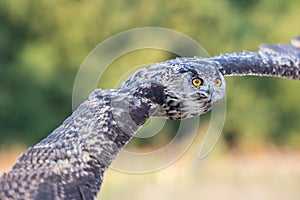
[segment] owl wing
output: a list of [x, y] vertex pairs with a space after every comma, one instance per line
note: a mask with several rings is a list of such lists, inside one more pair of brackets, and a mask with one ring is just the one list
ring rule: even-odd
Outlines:
[[291, 44], [262, 44], [257, 52], [249, 52], [245, 51], [240, 53], [236, 53], [224, 54], [217, 57], [208, 58], [217, 64], [222, 74], [228, 76], [242, 76], [247, 75], [262, 76], [283, 77], [281, 78], [295, 79], [300, 80], [300, 36], [291, 39]]
[[163, 103], [163, 86], [152, 83], [145, 83], [134, 89], [96, 90], [90, 95], [89, 99], [77, 108], [70, 117], [65, 120], [62, 125], [53, 131], [50, 135], [30, 149], [18, 159], [18, 161], [9, 172], [3, 174], [0, 178], [0, 199], [41, 199], [45, 200], [56, 199], [94, 199], [99, 191], [102, 183], [104, 173], [115, 157], [132, 136], [139, 128], [151, 115], [155, 110], [157, 105]]

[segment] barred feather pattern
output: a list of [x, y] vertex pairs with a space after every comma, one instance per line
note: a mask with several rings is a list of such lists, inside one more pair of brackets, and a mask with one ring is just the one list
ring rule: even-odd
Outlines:
[[[116, 156], [148, 118], [152, 116], [162, 117], [170, 119], [182, 119], [201, 115], [209, 110], [224, 97], [226, 87], [224, 76], [242, 76], [247, 75], [279, 77], [300, 80], [300, 37], [292, 38], [291, 44], [261, 45], [257, 52], [247, 52], [224, 54], [216, 57], [208, 58], [193, 57], [189, 58], [178, 58], [155, 64], [140, 70], [134, 74], [124, 83], [123, 87], [118, 89], [104, 90], [97, 89], [89, 95], [89, 99], [79, 106], [76, 111], [46, 138], [19, 157], [18, 161], [9, 172], [3, 174], [0, 178], [0, 200], [17, 199], [43, 199], [47, 200], [56, 199], [95, 199], [103, 181], [103, 175]], [[192, 86], [192, 79], [201, 77], [202, 84], [198, 87]], [[217, 79], [220, 84], [216, 84]]]
[[197, 63], [205, 61], [213, 63], [217, 66], [221, 73], [225, 76], [262, 76], [277, 77], [291, 79], [296, 80], [300, 80], [300, 36], [291, 39], [291, 44], [260, 44], [258, 52], [253, 52], [247, 51], [230, 53], [210, 58], [195, 57], [177, 58], [177, 62], [183, 62]]
[[298, 80], [300, 79], [300, 36], [291, 39], [291, 44], [264, 44], [260, 45], [259, 51], [255, 52], [249, 52], [245, 51], [240, 53], [223, 54], [223, 55], [216, 57], [210, 59], [217, 63], [222, 74], [226, 76], [242, 76], [246, 75], [263, 76], [277, 77]]
[[[0, 199], [41, 199], [45, 200], [49, 199], [94, 199], [98, 192], [102, 183], [104, 173], [115, 157], [122, 148], [143, 123], [147, 120], [158, 104], [162, 104], [163, 96], [163, 86], [156, 84], [143, 84], [138, 88], [130, 89], [101, 90], [96, 89], [83, 104], [79, 106], [77, 110], [46, 138], [37, 144], [20, 157], [10, 172], [3, 174], [0, 179]], [[158, 98], [151, 96], [154, 90]]]

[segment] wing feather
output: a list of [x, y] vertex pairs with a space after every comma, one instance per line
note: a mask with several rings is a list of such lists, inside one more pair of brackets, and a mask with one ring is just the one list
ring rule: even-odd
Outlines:
[[291, 44], [278, 44], [274, 45], [270, 44], [262, 44], [257, 52], [249, 52], [245, 51], [240, 53], [225, 54], [215, 57], [208, 59], [217, 63], [221, 72], [225, 75], [230, 76], [242, 76], [247, 75], [264, 76], [268, 76], [286, 78], [300, 80], [300, 36], [291, 39]]
[[[28, 150], [25, 154], [21, 155], [18, 161], [8, 173], [4, 173], [0, 178], [0, 199], [66, 199], [94, 199], [100, 189], [103, 179], [103, 174], [119, 152], [139, 128], [151, 115], [155, 110], [158, 104], [157, 97], [163, 96], [163, 87], [157, 84], [151, 83], [147, 84], [141, 84], [139, 87], [130, 89], [101, 90], [97, 89], [90, 95], [89, 99], [79, 106], [77, 110], [46, 138]], [[159, 93], [153, 93], [154, 90]]]

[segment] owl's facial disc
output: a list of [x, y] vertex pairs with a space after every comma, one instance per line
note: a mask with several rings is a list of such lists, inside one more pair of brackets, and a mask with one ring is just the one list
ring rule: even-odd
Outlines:
[[[173, 70], [176, 66], [172, 69], [172, 74], [167, 80], [166, 85], [166, 106], [163, 108], [166, 109], [167, 117], [173, 119], [180, 119], [193, 117], [198, 116], [208, 111], [218, 102], [222, 99], [225, 93], [225, 81], [223, 75], [219, 72], [215, 66], [210, 63], [186, 63], [188, 64], [179, 66], [177, 70]], [[172, 106], [170, 102], [177, 102], [178, 105], [176, 107]], [[162, 112], [158, 112], [161, 114]]]

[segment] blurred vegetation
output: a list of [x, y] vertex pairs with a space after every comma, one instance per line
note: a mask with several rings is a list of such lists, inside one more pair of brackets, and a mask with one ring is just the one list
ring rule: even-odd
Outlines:
[[[289, 42], [290, 38], [300, 33], [299, 21], [300, 17], [300, 1], [286, 0], [210, 0], [187, 0], [183, 2], [178, 0], [168, 2], [156, 0], [150, 1], [143, 0], [139, 1], [79, 0], [52, 1], [42, 0], [23, 1], [13, 0], [1, 0], [0, 6], [0, 145], [7, 144], [14, 142], [20, 142], [28, 145], [32, 145], [47, 135], [65, 119], [71, 112], [71, 98], [73, 82], [80, 65], [89, 52], [99, 43], [109, 37], [122, 31], [137, 27], [154, 26], [174, 29], [190, 36], [203, 45], [211, 55], [235, 51], [250, 50], [257, 50], [259, 43], [266, 43]], [[277, 79], [273, 78], [237, 77], [227, 79], [227, 116], [223, 135], [229, 145], [238, 145], [250, 143], [273, 143], [277, 145], [299, 148], [300, 144], [300, 83], [296, 81]], [[111, 82], [105, 81], [103, 87], [114, 87], [118, 78], [122, 76], [119, 71], [125, 72], [129, 70], [128, 66], [136, 64], [133, 59], [137, 60], [141, 63], [148, 63], [157, 60], [169, 59], [164, 54], [154, 53], [147, 54], [147, 51], [134, 57], [129, 56], [123, 60], [124, 65], [109, 71], [107, 77], [117, 76]]]

